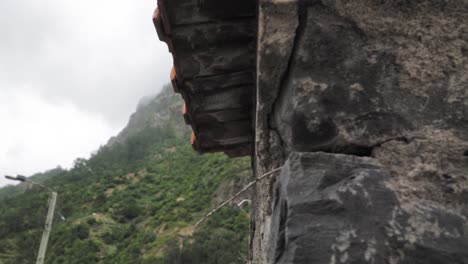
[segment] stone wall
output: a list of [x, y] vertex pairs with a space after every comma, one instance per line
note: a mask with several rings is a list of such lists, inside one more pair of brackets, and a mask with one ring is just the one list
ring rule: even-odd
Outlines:
[[[468, 263], [468, 134], [468, 1], [418, 0], [321, 0], [260, 0], [258, 11], [257, 88], [255, 171], [258, 176], [283, 165], [282, 174], [257, 184], [252, 231], [252, 263]], [[294, 191], [296, 187], [305, 191]]]

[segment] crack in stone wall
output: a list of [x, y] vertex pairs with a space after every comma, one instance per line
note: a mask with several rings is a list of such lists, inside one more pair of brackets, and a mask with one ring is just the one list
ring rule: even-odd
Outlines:
[[[385, 191], [395, 198], [394, 206], [382, 204], [377, 210], [394, 213], [381, 219], [390, 220], [388, 236], [392, 237], [384, 247], [376, 236], [362, 237], [362, 231], [348, 226], [336, 236], [327, 261], [314, 263], [349, 263], [362, 253], [361, 263], [467, 263], [466, 256], [457, 251], [467, 238], [468, 196], [468, 96], [468, 0], [453, 2], [437, 0], [397, 1], [341, 0], [304, 1], [284, 0], [260, 0], [257, 57], [257, 104], [254, 166], [257, 176], [282, 165], [291, 153], [300, 152], [326, 156], [338, 162], [344, 154], [369, 158], [385, 172]], [[251, 263], [310, 263], [290, 259], [281, 252], [272, 253], [266, 242], [277, 236], [273, 216], [284, 207], [292, 209], [290, 204], [277, 205], [273, 200], [278, 198], [274, 178], [255, 186], [254, 213], [251, 234]], [[442, 251], [434, 250], [430, 244], [431, 237], [440, 243], [445, 239], [457, 250], [449, 251], [445, 245], [440, 245]], [[354, 239], [366, 239], [365, 248], [356, 248], [347, 244]], [[356, 189], [349, 189], [350, 193], [371, 194], [365, 184]], [[275, 241], [282, 248], [288, 248], [288, 239]], [[446, 262], [440, 262], [440, 256], [448, 255]], [[450, 223], [458, 227], [457, 231], [450, 230]], [[427, 256], [432, 256], [436, 262], [432, 262]]]
[[[270, 120], [269, 116], [272, 111], [272, 107], [280, 91], [281, 80], [287, 71], [287, 64], [278, 62], [289, 61], [291, 54], [297, 26], [297, 7], [295, 1], [259, 0], [258, 27], [257, 68], [257, 96], [255, 128], [256, 133], [254, 163], [256, 176], [261, 175], [281, 165], [284, 159], [283, 144], [277, 132], [270, 127]], [[267, 263], [265, 251], [265, 242], [269, 236], [269, 224], [271, 213], [271, 189], [273, 185], [274, 177], [271, 181], [266, 180], [255, 186], [253, 203], [254, 215], [251, 225], [251, 253], [250, 258], [253, 263]]]

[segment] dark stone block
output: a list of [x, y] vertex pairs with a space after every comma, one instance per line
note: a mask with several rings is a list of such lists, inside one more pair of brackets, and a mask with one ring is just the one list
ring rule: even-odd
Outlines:
[[[344, 17], [334, 9], [325, 5], [315, 4], [310, 6], [301, 6], [301, 13], [292, 53], [287, 72], [282, 81], [281, 92], [275, 104], [273, 124], [288, 147], [295, 151], [327, 151], [333, 147], [343, 147], [351, 144], [370, 147], [393, 138], [414, 135], [424, 135], [440, 130], [452, 130], [455, 135], [461, 139], [468, 139], [468, 106], [466, 96], [467, 79], [466, 70], [462, 74], [465, 65], [460, 64], [457, 68], [443, 73], [440, 78], [419, 80], [407, 76], [412, 69], [408, 68], [416, 58], [402, 58], [402, 46], [393, 44], [388, 47], [374, 39], [372, 34], [362, 24], [358, 24]], [[420, 45], [417, 41], [407, 38], [408, 45]], [[447, 46], [460, 52], [454, 42]], [[271, 64], [276, 65], [275, 54], [271, 54]], [[430, 69], [422, 66], [413, 74]], [[391, 44], [397, 40], [384, 40]], [[383, 40], [389, 36], [380, 36]], [[424, 57], [433, 58], [433, 54]], [[429, 61], [421, 64], [430, 65]]]
[[468, 263], [468, 225], [466, 213], [458, 213], [452, 212], [436, 203], [428, 201], [402, 206], [399, 192], [392, 186], [390, 173], [374, 159], [338, 154], [314, 153], [293, 153], [284, 166], [275, 187], [271, 233], [268, 247], [271, 264], [293, 263], [297, 264], [308, 263], [402, 263], [439, 264]]

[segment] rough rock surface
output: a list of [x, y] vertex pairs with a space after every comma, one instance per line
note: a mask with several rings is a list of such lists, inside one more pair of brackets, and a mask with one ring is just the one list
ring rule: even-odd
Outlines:
[[[259, 9], [258, 18], [259, 28], [258, 32], [257, 71], [256, 113], [255, 124], [255, 140], [254, 173], [258, 177], [282, 165], [283, 161], [282, 143], [275, 130], [270, 129], [270, 123], [272, 108], [282, 84], [282, 79], [288, 67], [287, 62], [292, 52], [294, 41], [294, 33], [298, 24], [297, 7], [294, 1], [285, 1], [281, 4], [259, 1]], [[268, 179], [254, 186], [253, 207], [253, 217], [251, 225], [251, 232], [250, 259], [255, 263], [266, 263], [265, 254], [266, 249], [264, 241], [269, 236], [269, 224], [271, 212], [271, 192], [272, 182]]]
[[300, 151], [337, 150], [341, 152], [356, 151], [377, 145], [389, 139], [400, 137], [422, 137], [436, 130], [451, 130], [454, 136], [468, 141], [468, 58], [466, 53], [468, 46], [468, 1], [457, 1], [452, 4], [445, 4], [441, 1], [314, 1], [315, 3], [301, 6], [299, 27], [297, 31], [290, 66], [274, 116], [280, 134], [289, 148]]
[[[275, 188], [270, 242], [268, 243], [270, 263], [408, 263], [415, 264], [468, 263], [468, 201], [464, 200], [464, 206], [457, 209], [453, 206], [445, 206], [443, 202], [436, 202], [429, 197], [407, 200], [407, 192], [399, 187], [395, 178], [406, 178], [407, 175], [394, 175], [375, 159], [339, 154], [320, 153], [292, 153], [283, 168]], [[408, 188], [418, 187], [409, 183]]]
[[[348, 155], [329, 154], [338, 163], [351, 159], [358, 172], [363, 164], [373, 164], [372, 174], [376, 178], [362, 177], [364, 189], [372, 197], [376, 215], [370, 215], [370, 220], [389, 221], [395, 216], [387, 214], [397, 207], [394, 231], [401, 233], [390, 236], [387, 229], [343, 234], [339, 232], [324, 234], [320, 248], [311, 247], [310, 242], [317, 238], [305, 229], [314, 220], [302, 215], [292, 215], [286, 220], [292, 230], [302, 230], [301, 236], [309, 247], [299, 253], [297, 236], [279, 255], [279, 247], [271, 248], [271, 241], [277, 242], [278, 208], [274, 206], [275, 177], [270, 181], [266, 180], [255, 186], [254, 213], [251, 247], [251, 262], [255, 264], [278, 263], [370, 263], [467, 263], [468, 185], [468, 0], [453, 1], [437, 0], [302, 0], [260, 0], [258, 12], [257, 79], [257, 105], [255, 151], [255, 169], [257, 177], [283, 164], [286, 157], [295, 152], [316, 152], [339, 153]], [[371, 223], [356, 213], [367, 213], [362, 203], [345, 202], [343, 206], [349, 214], [340, 214], [325, 206], [321, 213], [335, 219], [338, 226], [349, 224], [360, 226]], [[365, 258], [367, 248], [359, 240], [363, 239], [369, 243], [372, 234], [378, 239], [374, 258]], [[332, 246], [342, 239], [348, 235], [350, 243], [347, 257], [340, 250], [344, 245]], [[301, 184], [310, 186], [320, 180], [312, 176]], [[317, 195], [332, 195], [328, 189], [317, 190]], [[340, 178], [335, 184], [357, 184], [355, 180], [348, 183]], [[301, 180], [300, 175], [289, 175], [290, 179]], [[359, 192], [356, 197], [347, 197], [351, 200], [363, 198]], [[315, 198], [305, 195], [302, 200]], [[389, 204], [380, 204], [384, 199]], [[270, 258], [275, 253], [279, 258]], [[294, 261], [296, 257], [305, 261]]]

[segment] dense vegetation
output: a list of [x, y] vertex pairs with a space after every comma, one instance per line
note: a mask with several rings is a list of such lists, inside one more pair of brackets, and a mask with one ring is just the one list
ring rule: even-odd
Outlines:
[[[214, 206], [213, 193], [233, 191], [219, 189], [223, 186], [240, 186], [250, 178], [249, 162], [245, 159], [230, 159], [221, 154], [197, 155], [187, 143], [188, 132], [179, 116], [180, 102], [166, 89], [147, 106], [140, 107], [125, 130], [109, 144], [100, 148], [90, 159], [76, 159], [73, 169], [65, 170], [58, 168], [33, 176], [33, 180], [43, 182], [59, 192], [57, 212], [45, 262], [59, 264], [74, 263], [79, 264], [106, 263], [112, 264], [165, 263], [245, 263], [249, 217], [244, 211], [231, 207], [225, 207], [195, 231], [193, 224]], [[48, 194], [39, 188], [23, 185], [0, 189], [0, 263], [34, 263], [45, 218]], [[60, 221], [60, 214], [66, 217], [65, 221]], [[222, 184], [228, 182], [235, 184]]]

